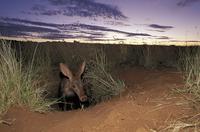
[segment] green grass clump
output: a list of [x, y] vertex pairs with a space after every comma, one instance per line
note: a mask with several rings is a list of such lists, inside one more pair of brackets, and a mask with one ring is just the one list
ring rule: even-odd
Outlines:
[[36, 49], [33, 55], [33, 57], [27, 65], [23, 65], [23, 59], [21, 54], [17, 54], [16, 50], [12, 48], [12, 46], [11, 42], [5, 41], [1, 41], [0, 44], [0, 116], [1, 116], [6, 113], [8, 109], [12, 106], [17, 105], [24, 106], [30, 109], [31, 110], [36, 111], [43, 112], [49, 109], [52, 102], [45, 99], [44, 90], [47, 86], [48, 85], [42, 76], [41, 68], [39, 66], [35, 65], [34, 64], [34, 56], [36, 53]]
[[90, 85], [89, 94], [91, 97], [90, 102], [94, 104], [111, 99], [111, 97], [120, 95], [120, 94], [125, 87], [125, 85], [123, 81], [116, 79], [115, 80], [109, 72], [108, 73], [108, 68], [109, 66], [106, 60], [106, 56], [102, 49], [101, 51], [96, 52], [96, 54], [94, 60], [92, 60], [88, 66], [88, 68], [85, 77]]
[[200, 102], [200, 47], [186, 47], [185, 50], [179, 51], [180, 55], [179, 67], [182, 72], [183, 70], [183, 73], [185, 81], [185, 88], [180, 90], [182, 92], [188, 93], [192, 95], [193, 99], [192, 99], [194, 103], [198, 106]]

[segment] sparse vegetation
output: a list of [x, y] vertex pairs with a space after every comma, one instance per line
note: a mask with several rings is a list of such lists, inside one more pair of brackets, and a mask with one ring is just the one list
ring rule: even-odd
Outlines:
[[[34, 64], [34, 57], [37, 51], [35, 50], [32, 58], [27, 65], [24, 65], [23, 60], [22, 54], [17, 54], [16, 50], [12, 48], [12, 46], [11, 42], [5, 41], [1, 41], [0, 48], [0, 115], [2, 115], [12, 106], [18, 105], [27, 107], [32, 110], [35, 111], [43, 112], [49, 109], [51, 104], [54, 102], [46, 100], [45, 97], [44, 93], [45, 89], [48, 85], [47, 81], [44, 79], [41, 71], [41, 67]], [[44, 61], [46, 60], [41, 60]]]
[[[188, 116], [190, 117], [184, 120], [184, 121], [180, 123], [170, 124], [169, 128], [177, 131], [181, 129], [194, 128], [194, 132], [198, 130], [200, 126], [199, 114], [200, 106], [199, 108], [200, 100], [200, 47], [185, 47], [179, 49], [179, 61], [178, 68], [181, 72], [182, 71], [185, 83], [184, 81], [184, 87], [178, 88], [175, 89], [175, 92], [177, 92], [181, 94], [192, 103], [194, 108], [196, 109], [198, 114], [192, 115], [194, 116]], [[188, 94], [191, 96], [185, 95], [183, 94]]]
[[104, 101], [109, 100], [111, 97], [120, 95], [120, 94], [125, 87], [125, 85], [123, 81], [116, 79], [114, 79], [110, 73], [107, 71], [109, 71], [108, 68], [109, 67], [106, 59], [106, 56], [103, 50], [99, 50], [101, 51], [97, 51], [95, 56], [94, 60], [90, 62], [88, 70], [85, 76], [86, 79], [88, 79], [90, 85], [91, 85], [90, 93], [91, 98], [90, 102], [93, 103], [98, 103]]
[[[120, 76], [127, 80], [127, 83], [130, 89], [129, 95], [122, 97], [127, 100], [120, 100], [118, 105], [111, 110], [109, 117], [113, 118], [107, 122], [111, 123], [119, 118], [126, 122], [126, 119], [124, 115], [114, 116], [119, 112], [125, 112], [128, 119], [129, 116], [137, 117], [138, 112], [149, 114], [151, 116], [144, 116], [141, 121], [145, 123], [150, 122], [154, 115], [159, 115], [163, 112], [163, 117], [158, 119], [159, 118], [155, 117], [155, 123], [159, 120], [159, 124], [152, 128], [150, 126], [148, 131], [187, 131], [198, 130], [200, 126], [199, 119], [200, 115], [199, 112], [195, 113], [187, 113], [187, 110], [191, 108], [188, 104], [188, 100], [181, 100], [181, 102], [174, 102], [180, 98], [172, 98], [167, 95], [161, 98], [150, 96], [155, 94], [160, 95], [165, 94], [167, 88], [171, 86], [173, 87], [176, 80], [172, 83], [174, 78], [179, 78], [179, 74], [170, 73], [165, 76], [165, 72], [156, 71], [157, 73], [152, 76], [151, 73], [155, 71], [148, 68], [159, 68], [163, 66], [169, 66], [174, 67], [177, 63], [177, 54], [178, 52], [180, 57], [179, 66], [180, 70], [183, 71], [185, 79], [185, 87], [176, 90], [179, 92], [185, 97], [192, 100], [194, 106], [198, 107], [200, 101], [199, 96], [200, 68], [199, 70], [200, 60], [200, 48], [184, 47], [169, 47], [137, 46], [133, 47], [131, 46], [123, 47], [123, 45], [82, 45], [84, 44], [77, 45], [46, 43], [37, 44], [31, 43], [30, 45], [25, 42], [18, 46], [14, 45], [7, 41], [1, 41], [0, 46], [0, 115], [3, 115], [11, 106], [22, 106], [28, 108], [33, 111], [39, 111], [41, 112], [49, 110], [51, 104], [56, 103], [46, 99], [50, 97], [57, 97], [57, 93], [59, 81], [59, 69], [58, 64], [61, 62], [68, 64], [70, 68], [75, 71], [77, 70], [77, 66], [84, 60], [87, 62], [86, 71], [83, 77], [86, 86], [90, 101], [90, 103], [94, 104], [109, 100], [115, 96], [119, 97], [125, 86], [124, 82], [115, 78], [116, 69], [125, 71]], [[149, 86], [154, 87], [154, 77], [156, 78], [155, 82], [157, 86], [166, 90], [164, 93], [160, 90], [156, 93], [156, 89], [149, 90]], [[1, 120], [0, 118], [0, 124], [11, 125], [13, 121], [9, 119]], [[89, 112], [86, 112], [85, 118], [91, 117]], [[78, 116], [75, 115], [74, 121], [80, 120]], [[184, 110], [179, 112], [179, 106]], [[138, 68], [133, 66], [140, 66], [145, 68]], [[145, 103], [139, 104], [142, 99]], [[140, 75], [141, 69], [145, 70]], [[101, 119], [99, 120], [105, 120], [104, 115]], [[122, 105], [125, 109], [119, 109]], [[133, 123], [138, 121], [133, 119], [132, 119]], [[157, 85], [158, 79], [161, 83]], [[164, 118], [167, 120], [162, 124]], [[149, 103], [151, 107], [146, 107]], [[174, 76], [171, 80], [170, 75]], [[92, 112], [93, 114], [93, 109], [88, 110]], [[128, 111], [131, 109], [136, 112]], [[106, 103], [106, 107], [110, 105]], [[104, 107], [101, 111], [105, 111]], [[143, 80], [145, 84], [143, 87]], [[125, 102], [129, 102], [128, 103], [124, 105]], [[176, 51], [180, 48], [179, 52]], [[95, 108], [95, 114], [97, 113]], [[176, 112], [171, 114], [170, 112]], [[130, 120], [127, 120], [128, 124]], [[98, 115], [100, 116], [105, 113]], [[125, 107], [127, 107], [127, 112]], [[162, 126], [160, 127], [160, 122]], [[66, 119], [70, 120], [71, 118]]]
[[179, 89], [179, 92], [182, 92], [191, 94], [193, 98], [192, 100], [196, 107], [199, 107], [200, 99], [200, 48], [198, 47], [189, 47], [184, 50], [178, 52], [180, 53], [179, 69], [184, 72], [183, 73], [185, 81], [185, 88], [183, 89]]

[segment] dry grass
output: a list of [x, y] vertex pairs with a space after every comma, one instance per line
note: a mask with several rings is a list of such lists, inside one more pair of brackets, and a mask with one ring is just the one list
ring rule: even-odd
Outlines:
[[198, 128], [198, 124], [189, 123], [185, 123], [180, 121], [175, 121], [173, 122], [168, 126], [161, 131], [170, 132], [176, 132], [189, 131], [198, 132], [199, 126]]
[[30, 60], [28, 64], [24, 65], [23, 60], [22, 54], [17, 54], [15, 50], [10, 46], [12, 46], [11, 42], [5, 41], [1, 41], [0, 48], [0, 114], [1, 116], [6, 113], [9, 108], [14, 105], [18, 105], [28, 107], [30, 110], [42, 112], [48, 110], [53, 102], [45, 99], [44, 91], [48, 84], [41, 73], [42, 68], [34, 64], [35, 60], [34, 61], [34, 57], [37, 53], [36, 52], [37, 49], [34, 50], [33, 56]]
[[173, 132], [199, 132], [200, 128], [200, 122], [199, 118], [200, 120], [199, 116], [200, 118], [200, 113], [193, 115], [185, 115], [184, 117], [178, 118], [180, 119], [170, 121], [167, 123], [168, 125], [161, 128], [160, 131]]
[[185, 83], [184, 89], [178, 89], [178, 92], [186, 93], [190, 93], [188, 94], [192, 95], [192, 99], [191, 99], [195, 105], [197, 109], [199, 107], [200, 99], [200, 47], [189, 47], [184, 50], [185, 51], [180, 51], [180, 58], [179, 65], [180, 65], [179, 69], [183, 72]]
[[[177, 68], [182, 71], [185, 82], [185, 83], [184, 87], [174, 89], [174, 92], [181, 94], [186, 99], [190, 102], [197, 111], [197, 113], [199, 113], [200, 107], [199, 108], [200, 100], [200, 47], [187, 47], [183, 49], [180, 49], [179, 52], [179, 59], [180, 57], [179, 63], [179, 67]], [[198, 132], [200, 128], [200, 114], [197, 114], [193, 115], [183, 119], [178, 120], [180, 121], [175, 121], [171, 123], [170, 124], [167, 128], [165, 128], [166, 131], [170, 131], [169, 130], [173, 132], [189, 131]]]
[[90, 62], [88, 70], [85, 76], [85, 77], [88, 81], [88, 82], [91, 86], [91, 88], [89, 92], [89, 94], [91, 97], [91, 103], [100, 103], [98, 102], [109, 100], [111, 97], [120, 95], [120, 94], [125, 87], [125, 85], [123, 81], [116, 79], [114, 79], [110, 73], [107, 71], [109, 71], [108, 69], [109, 65], [107, 63], [106, 56], [103, 50], [101, 50], [96, 52], [95, 59]]

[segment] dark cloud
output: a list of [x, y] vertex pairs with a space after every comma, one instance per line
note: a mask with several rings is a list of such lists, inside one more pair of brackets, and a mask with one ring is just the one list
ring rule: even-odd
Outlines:
[[58, 25], [59, 24], [55, 24], [49, 23], [39, 22], [27, 20], [15, 18], [1, 17], [0, 16], [0, 21], [4, 21], [6, 23], [17, 23], [15, 22], [22, 24], [26, 24], [36, 26], [41, 26], [52, 27], [56, 27], [57, 29]]
[[22, 13], [32, 15], [43, 15], [50, 16], [61, 15], [62, 14], [62, 10], [60, 9], [51, 9], [44, 5], [39, 4], [35, 4], [31, 9], [30, 11], [22, 11]]
[[157, 39], [166, 40], [172, 39], [166, 36], [159, 36], [161, 37], [157, 37]]
[[200, 41], [195, 40], [191, 40], [189, 41], [184, 41], [187, 42], [192, 42], [196, 43], [199, 42], [200, 44]]
[[113, 21], [107, 21], [103, 22], [107, 25], [118, 26], [132, 26], [121, 21], [117, 21], [115, 20]]
[[64, 34], [58, 33], [49, 33], [47, 34], [41, 34], [40, 37], [42, 38], [54, 40], [70, 39], [85, 38], [87, 37], [83, 35], [82, 36], [80, 35]]
[[200, 2], [200, 0], [180, 0], [177, 4], [177, 6], [183, 7], [188, 6], [194, 3], [199, 2]]
[[108, 32], [111, 32], [117, 34], [125, 35], [126, 37], [143, 36], [143, 37], [147, 36], [151, 36], [150, 34], [140, 33], [135, 33], [122, 31], [101, 26], [92, 25], [76, 23], [72, 24], [57, 24], [40, 22], [25, 20], [14, 18], [0, 18], [0, 29], [1, 35], [6, 36], [30, 36], [35, 38], [39, 38], [58, 39], [70, 39], [79, 38], [92, 39], [92, 40], [100, 38], [104, 38]]
[[[43, 5], [38, 4], [33, 6], [31, 10], [32, 10], [32, 14], [37, 14], [51, 16], [57, 15], [72, 16], [86, 17], [93, 18], [99, 17], [117, 19], [125, 19], [127, 18], [118, 8], [114, 6], [96, 2], [95, 0], [46, 0], [48, 3], [48, 7]], [[29, 11], [28, 11], [29, 13], [31, 12]]]
[[167, 36], [150, 36], [154, 39], [163, 40], [172, 40], [172, 38]]
[[[56, 28], [61, 31], [67, 31], [76, 33], [76, 32], [80, 33], [89, 34], [95, 36], [101, 36], [101, 37], [105, 34], [102, 32], [111, 32], [123, 34], [127, 35], [128, 37], [135, 36], [151, 36], [151, 35], [143, 33], [134, 33], [122, 31], [114, 29], [107, 28], [102, 26], [91, 25], [85, 24], [77, 24], [79, 23], [71, 24], [55, 24], [49, 23], [37, 22], [26, 20], [19, 19], [13, 18], [1, 18], [4, 20], [8, 22], [19, 22], [23, 24], [29, 24], [39, 26], [44, 26], [50, 28]], [[80, 29], [89, 30], [87, 31], [83, 31]]]
[[148, 26], [155, 29], [159, 29], [166, 30], [174, 28], [173, 26], [167, 26], [155, 24], [152, 24], [148, 25]]
[[38, 33], [43, 34], [41, 33], [51, 32], [58, 33], [58, 30], [51, 29], [47, 28], [40, 27], [36, 27], [24, 25], [11, 23], [0, 22], [0, 35], [8, 37], [20, 37], [31, 36], [31, 33]]
[[140, 36], [146, 37], [145, 36], [147, 37], [152, 35], [149, 34], [143, 33], [127, 33], [127, 37]]
[[39, 13], [42, 15], [53, 16], [61, 14], [61, 11], [59, 10], [46, 10], [46, 11]]
[[76, 33], [81, 33], [93, 36], [102, 37], [104, 37], [105, 34], [101, 32], [95, 32], [83, 31], [79, 31]]
[[147, 31], [161, 32], [162, 34], [162, 32], [166, 32], [166, 30], [153, 30], [151, 29]]
[[118, 41], [125, 41], [127, 39], [115, 39], [101, 38], [91, 38], [87, 40], [94, 41], [104, 41], [105, 42], [117, 40]]
[[80, 28], [89, 30], [94, 31], [108, 32], [112, 32], [126, 35], [127, 37], [138, 36], [152, 36], [150, 34], [140, 33], [135, 33], [127, 32], [119, 30], [108, 28], [100, 26], [91, 25], [83, 24], [74, 24], [75, 27], [79, 27]]

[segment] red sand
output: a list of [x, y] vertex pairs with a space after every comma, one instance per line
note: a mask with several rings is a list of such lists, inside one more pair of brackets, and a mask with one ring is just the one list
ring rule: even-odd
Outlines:
[[168, 69], [159, 71], [153, 70], [147, 70], [140, 68], [133, 68], [125, 70], [120, 73], [120, 78], [124, 80], [127, 86], [127, 90], [120, 98], [116, 98], [108, 102], [102, 103], [84, 110], [80, 110], [65, 112], [53, 112], [42, 114], [37, 113], [28, 111], [22, 108], [12, 108], [7, 114], [4, 118], [7, 119], [15, 119], [12, 126], [8, 126], [0, 123], [0, 132], [68, 132], [148, 132], [151, 130], [160, 131], [172, 121], [176, 120], [189, 114], [193, 112], [187, 104], [183, 104], [184, 100], [183, 98], [177, 95], [172, 94], [171, 89], [177, 86], [182, 86], [182, 80], [181, 76], [178, 72]]

